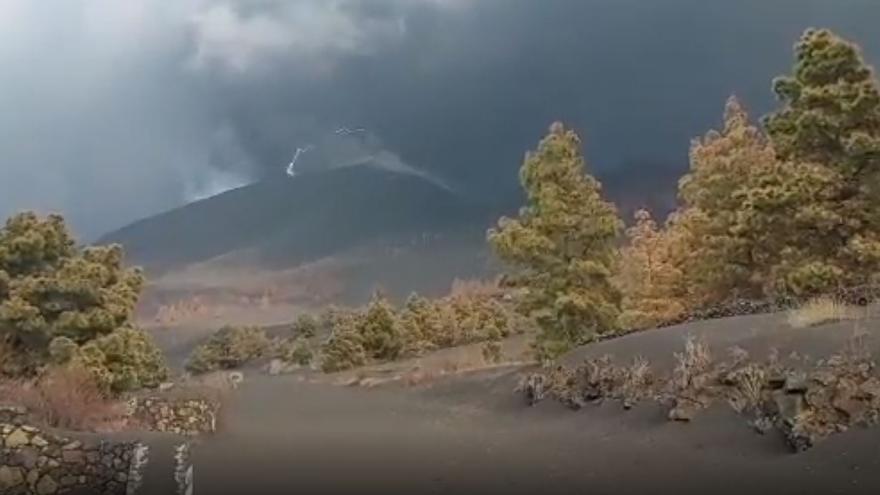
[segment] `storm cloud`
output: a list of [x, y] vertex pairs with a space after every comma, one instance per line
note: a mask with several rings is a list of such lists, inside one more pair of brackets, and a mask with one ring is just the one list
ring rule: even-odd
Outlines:
[[658, 177], [674, 178], [685, 168], [689, 140], [717, 123], [725, 97], [737, 92], [758, 115], [773, 107], [770, 80], [790, 67], [792, 43], [807, 26], [828, 26], [861, 43], [872, 60], [880, 55], [880, 42], [873, 30], [880, 8], [876, 0], [741, 0], [734, 2], [695, 0], [283, 0], [0, 0], [0, 217], [25, 208], [63, 211], [82, 236], [90, 237], [133, 220], [257, 179], [282, 180], [295, 149], [320, 141], [341, 126], [365, 128], [395, 162], [424, 170], [448, 184], [491, 198], [504, 198], [516, 192], [516, 172], [524, 151], [533, 146], [553, 120], [562, 119], [583, 133], [592, 168], [610, 181], [643, 181]]

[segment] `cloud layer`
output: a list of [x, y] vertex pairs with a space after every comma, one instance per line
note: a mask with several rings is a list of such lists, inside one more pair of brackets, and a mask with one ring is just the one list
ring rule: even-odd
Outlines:
[[814, 25], [830, 26], [863, 43], [869, 56], [880, 57], [872, 20], [880, 17], [880, 3], [872, 0], [742, 0], [738, 2], [607, 0], [168, 0], [0, 0], [0, 217], [25, 208], [65, 211], [81, 234], [87, 238], [130, 221], [265, 176], [282, 178], [295, 148], [317, 141], [340, 126], [365, 127], [383, 143], [382, 155], [492, 198], [515, 192], [516, 171], [524, 151], [533, 146], [552, 120], [564, 118], [584, 134], [589, 157], [601, 174], [637, 169], [635, 176], [676, 175], [684, 168], [688, 140], [717, 122], [724, 99], [735, 91], [760, 112], [771, 107], [770, 79], [790, 66], [791, 46], [802, 29]]

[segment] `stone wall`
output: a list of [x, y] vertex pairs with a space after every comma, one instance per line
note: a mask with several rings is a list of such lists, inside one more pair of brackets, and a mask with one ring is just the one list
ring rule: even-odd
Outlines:
[[66, 493], [73, 491], [112, 495], [123, 495], [135, 493], [141, 478], [141, 470], [145, 467], [147, 450], [145, 446], [137, 442], [85, 441], [62, 437], [25, 424], [26, 411], [20, 408], [0, 407], [0, 484], [0, 492], [4, 495], [23, 495], [28, 494], [49, 495]]
[[137, 400], [133, 407], [133, 418], [146, 428], [155, 431], [182, 435], [193, 436], [204, 433], [213, 433], [216, 429], [216, 421], [219, 405], [205, 399], [182, 399], [174, 400], [156, 397], [148, 397]]

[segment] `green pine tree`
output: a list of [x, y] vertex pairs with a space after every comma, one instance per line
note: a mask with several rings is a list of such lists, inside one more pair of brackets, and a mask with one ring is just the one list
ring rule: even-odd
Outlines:
[[364, 348], [371, 358], [379, 360], [393, 360], [398, 357], [403, 347], [399, 322], [394, 309], [384, 297], [376, 292], [367, 308], [360, 325], [360, 333], [363, 339]]
[[766, 127], [780, 159], [824, 167], [832, 175], [809, 211], [800, 216], [799, 224], [808, 230], [813, 247], [807, 252], [800, 252], [802, 260], [787, 264], [779, 275], [784, 284], [801, 291], [819, 290], [830, 284], [857, 284], [866, 282], [880, 271], [880, 88], [872, 68], [866, 64], [858, 47], [827, 30], [810, 29], [806, 32], [796, 47], [796, 62], [792, 76], [778, 78], [774, 83], [774, 89], [783, 106], [765, 119]]
[[528, 154], [520, 172], [521, 182], [527, 194], [527, 204], [516, 218], [501, 218], [497, 228], [489, 231], [488, 239], [498, 256], [516, 270], [507, 278], [510, 285], [521, 289], [520, 309], [535, 319], [541, 329], [537, 344], [539, 355], [549, 358], [559, 354], [574, 345], [585, 342], [595, 335], [615, 331], [620, 310], [621, 296], [610, 280], [616, 254], [615, 241], [623, 228], [615, 207], [603, 199], [599, 182], [586, 172], [579, 136], [559, 123], [551, 127], [549, 135], [540, 142], [537, 152]]
[[[53, 215], [43, 218], [29, 212], [12, 216], [0, 230], [0, 339], [13, 348], [12, 363], [3, 363], [5, 373], [34, 374], [46, 363], [63, 364], [81, 354], [76, 347], [83, 347], [96, 366], [104, 368], [113, 375], [107, 379], [114, 392], [128, 387], [154, 386], [164, 376], [165, 370], [161, 354], [149, 337], [133, 327], [133, 313], [145, 280], [139, 269], [125, 267], [123, 260], [123, 249], [117, 245], [81, 248], [76, 245], [61, 216]], [[120, 349], [116, 343], [123, 343], [127, 349]]]

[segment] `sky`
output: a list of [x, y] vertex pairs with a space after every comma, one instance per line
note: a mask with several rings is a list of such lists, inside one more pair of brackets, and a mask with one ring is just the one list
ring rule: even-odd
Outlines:
[[[609, 180], [648, 183], [684, 172], [690, 140], [718, 124], [726, 97], [736, 92], [757, 115], [773, 109], [772, 78], [791, 69], [793, 43], [807, 26], [830, 27], [861, 44], [870, 60], [880, 62], [880, 41], [874, 28], [880, 12], [877, 0], [300, 0], [0, 0], [0, 218], [24, 209], [63, 212], [79, 235], [87, 239], [147, 216], [257, 180], [282, 180], [295, 150], [316, 143], [348, 149], [352, 142], [328, 137], [341, 128], [368, 130], [370, 148], [401, 169], [418, 170], [442, 183], [487, 198], [503, 198], [516, 193], [517, 171], [525, 151], [534, 147], [553, 120], [563, 120], [581, 133], [592, 172]], [[339, 155], [325, 151], [311, 158]]]

